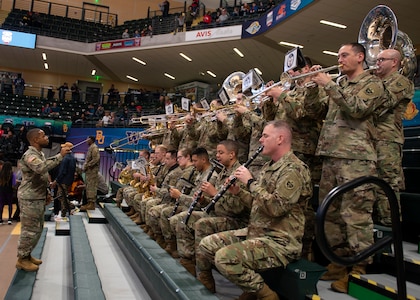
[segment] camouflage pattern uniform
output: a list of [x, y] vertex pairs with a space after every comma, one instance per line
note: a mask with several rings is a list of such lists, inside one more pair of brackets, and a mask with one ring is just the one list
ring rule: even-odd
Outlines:
[[[402, 118], [408, 104], [414, 96], [414, 83], [396, 71], [385, 78], [383, 80], [388, 96], [388, 101], [375, 112], [375, 123], [377, 131], [376, 149], [378, 158], [377, 165], [378, 177], [388, 182], [396, 194], [399, 201], [399, 191], [405, 189], [404, 175], [402, 167], [402, 149], [404, 141]], [[375, 204], [374, 215], [374, 220], [382, 225], [391, 226], [391, 214], [388, 200], [382, 189], [377, 188], [377, 194], [378, 198]]]
[[224, 125], [228, 127], [229, 131], [227, 139], [233, 140], [237, 142], [238, 146], [238, 153], [237, 157], [239, 162], [242, 163], [246, 162], [248, 158], [250, 140], [251, 136], [251, 129], [244, 126], [242, 118], [240, 115], [236, 114], [233, 119], [233, 121], [224, 121]]
[[178, 135], [176, 133], [177, 129], [175, 128], [171, 129], [168, 129], [166, 133], [165, 133], [163, 137], [162, 144], [168, 149], [174, 149], [174, 150], [178, 149], [179, 143], [180, 142], [179, 139]]
[[168, 188], [171, 186], [176, 186], [178, 181], [182, 176], [184, 171], [180, 168], [178, 164], [176, 164], [172, 167], [171, 167], [163, 183], [162, 182], [162, 187], [157, 189], [155, 193], [156, 194], [155, 198], [148, 201], [146, 205], [146, 214], [145, 223], [152, 229], [155, 234], [161, 234], [161, 232], [159, 220], [161, 211], [164, 207], [169, 206], [173, 203], [173, 201], [169, 193]]
[[[141, 219], [144, 223], [145, 219], [146, 204], [148, 200], [152, 199], [152, 198], [149, 191], [143, 193], [136, 193], [132, 201], [132, 206], [134, 207], [135, 211], [140, 213], [140, 215]], [[157, 165], [152, 167], [150, 171], [153, 176], [153, 180], [151, 179], [156, 185], [156, 186], [160, 187], [163, 181], [169, 170], [168, 169], [164, 164], [159, 164]], [[149, 190], [150, 184], [150, 179], [149, 182], [145, 188]]]
[[[221, 230], [236, 229], [244, 226], [248, 222], [249, 214], [249, 207], [246, 207], [242, 202], [239, 197], [228, 193], [225, 193], [215, 205], [213, 210], [209, 214], [199, 211], [193, 211], [190, 220], [189, 218], [188, 224], [178, 223], [176, 230], [178, 251], [181, 257], [193, 260], [195, 259], [195, 238], [197, 237], [196, 224], [199, 219], [213, 217], [212, 220], [200, 226], [198, 234], [198, 239], [202, 239], [204, 232], [212, 231], [213, 234], [217, 228]], [[230, 169], [224, 169], [219, 173], [214, 186], [220, 191], [226, 180], [241, 164], [237, 161]], [[183, 212], [179, 214], [179, 218], [185, 218], [188, 212]], [[203, 227], [208, 226], [208, 228]]]
[[[183, 170], [181, 177], [182, 180], [178, 180], [176, 184], [175, 188], [182, 192], [181, 193], [180, 199], [183, 195], [187, 196], [192, 195], [193, 188], [189, 188], [186, 184], [185, 180], [189, 182], [196, 187], [196, 179], [199, 175], [199, 173], [192, 165]], [[167, 240], [171, 240], [175, 238], [174, 234], [172, 232], [170, 227], [170, 223], [169, 219], [175, 208], [176, 203], [170, 203], [161, 209], [158, 219], [159, 223], [160, 230], [166, 241]], [[178, 199], [175, 201], [179, 204], [175, 213], [182, 211], [182, 206]]]
[[204, 118], [200, 122], [197, 126], [190, 126], [188, 130], [189, 130], [191, 138], [198, 140], [197, 147], [201, 147], [207, 150], [210, 159], [215, 159], [216, 155], [216, 148], [219, 142], [227, 138], [228, 132], [227, 128], [223, 124], [223, 123], [217, 120], [209, 121]]
[[62, 161], [63, 157], [59, 154], [49, 158], [45, 159], [44, 153], [29, 145], [28, 150], [22, 155], [21, 162], [22, 182], [18, 189], [18, 196], [21, 220], [21, 232], [18, 243], [18, 257], [23, 258], [29, 256], [36, 245], [42, 233], [44, 222], [44, 214], [48, 183], [48, 171], [52, 169]]
[[257, 271], [278, 267], [284, 267], [289, 263], [300, 258], [305, 219], [304, 210], [312, 194], [312, 187], [309, 168], [290, 151], [277, 161], [265, 164], [258, 180], [252, 183], [249, 191], [242, 189], [238, 195], [242, 200], [252, 204], [250, 219], [247, 228], [217, 233], [203, 238], [197, 250], [196, 262], [200, 271], [211, 271], [211, 264], [215, 265], [222, 275], [237, 285], [246, 292], [256, 292], [262, 289], [264, 281]]
[[92, 143], [89, 147], [86, 156], [84, 169], [86, 178], [86, 195], [88, 203], [95, 203], [97, 195], [98, 177], [100, 158], [99, 150], [96, 144]]
[[191, 132], [194, 130], [190, 127], [194, 127], [199, 126], [197, 122], [192, 123], [194, 124], [190, 124], [186, 126], [183, 130], [177, 131], [174, 137], [174, 138], [179, 139], [179, 148], [177, 149], [184, 149], [182, 148], [191, 149], [195, 149], [197, 146], [197, 139], [195, 139], [191, 136]]
[[[168, 219], [165, 219], [163, 215], [169, 217], [168, 212], [162, 211], [161, 222], [161, 228], [163, 236], [167, 240], [176, 239], [176, 232], [177, 224], [181, 222], [185, 218], [185, 214], [182, 214], [182, 212], [187, 212], [194, 198], [193, 196], [195, 192], [198, 192], [202, 184], [208, 177], [209, 172], [213, 170], [211, 167], [206, 170], [198, 173], [194, 181], [195, 188], [188, 194], [181, 194], [178, 200], [179, 202], [179, 206], [176, 214]], [[201, 210], [201, 206], [200, 203], [197, 203], [196, 210]], [[213, 176], [210, 178], [216, 178], [216, 175]], [[210, 179], [209, 182], [215, 182]]]
[[[254, 112], [250, 111], [246, 111], [246, 112], [242, 114], [242, 120], [243, 126], [250, 130], [250, 137], [249, 148], [248, 159], [255, 153], [260, 146], [259, 140], [260, 138], [266, 122], [261, 116], [259, 116]], [[260, 171], [262, 167], [265, 163], [267, 161], [267, 157], [260, 155], [258, 155], [249, 166], [249, 170], [250, 170], [254, 178], [257, 178]]]
[[[373, 122], [373, 112], [382, 102], [384, 92], [382, 82], [375, 76], [366, 71], [350, 81], [345, 76], [340, 78], [337, 84], [331, 81], [323, 87], [328, 97], [318, 100], [318, 87], [308, 89], [306, 110], [312, 108], [319, 110], [319, 106], [328, 107], [326, 118], [321, 131], [316, 154], [324, 157], [320, 186], [319, 196], [320, 202], [335, 187], [362, 176], [376, 176], [376, 150], [374, 146], [374, 140], [376, 136], [376, 132]], [[373, 233], [372, 210], [375, 198], [373, 187], [369, 185], [363, 185], [343, 195], [340, 200], [331, 205], [326, 217], [325, 232], [331, 246], [338, 256], [351, 256], [373, 244]]]

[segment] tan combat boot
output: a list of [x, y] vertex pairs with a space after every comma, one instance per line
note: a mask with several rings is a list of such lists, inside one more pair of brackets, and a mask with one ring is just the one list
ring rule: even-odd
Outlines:
[[80, 211], [82, 212], [86, 212], [88, 210], [95, 210], [95, 203], [93, 202], [88, 202], [87, 204], [80, 207]]
[[137, 212], [132, 215], [128, 217], [132, 220], [135, 220], [140, 214]]
[[320, 278], [320, 280], [327, 281], [334, 280], [338, 280], [344, 277], [348, 274], [347, 267], [339, 265], [334, 263], [330, 263], [327, 267], [327, 272], [323, 274]]
[[198, 278], [198, 279], [210, 292], [215, 293], [216, 293], [215, 286], [215, 281], [213, 277], [212, 272], [211, 270], [207, 271], [203, 271], [199, 273]]
[[136, 213], [135, 209], [131, 206], [129, 211], [127, 212], [126, 213], [127, 216], [130, 216]]
[[39, 269], [38, 265], [35, 264], [31, 262], [30, 257], [31, 256], [28, 256], [23, 258], [19, 257], [17, 262], [16, 264], [16, 268], [20, 270], [23, 270], [27, 272], [34, 272], [38, 270]]
[[180, 264], [190, 273], [195, 277], [196, 277], [196, 269], [194, 260], [185, 258], [181, 258], [180, 260]]
[[156, 243], [158, 243], [160, 247], [164, 249], [166, 246], [166, 245], [163, 235], [160, 233], [155, 233], [155, 239]]
[[30, 260], [33, 264], [38, 265], [42, 264], [42, 260], [35, 258], [31, 256], [30, 255]]
[[353, 274], [356, 275], [366, 274], [366, 265], [356, 265], [354, 266], [353, 266], [351, 271], [349, 274], [338, 280], [333, 282], [331, 285], [331, 287], [334, 291], [342, 293], [348, 293], [348, 285], [349, 275]]
[[257, 292], [257, 299], [262, 300], [280, 300], [277, 294], [277, 293], [270, 289], [268, 285], [266, 284], [264, 284], [263, 288]]
[[172, 240], [167, 241], [166, 248], [165, 246], [165, 251], [170, 254], [173, 258], [179, 258], [179, 255], [177, 249], [177, 245], [176, 240], [172, 239]]

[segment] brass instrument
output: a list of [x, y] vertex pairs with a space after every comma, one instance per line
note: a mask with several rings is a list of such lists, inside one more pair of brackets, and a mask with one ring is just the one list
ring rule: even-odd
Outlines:
[[130, 120], [130, 124], [136, 124], [140, 123], [143, 124], [147, 124], [153, 126], [160, 123], [166, 123], [170, 121], [172, 119], [184, 117], [190, 112], [186, 112], [184, 113], [179, 113], [169, 114], [151, 115], [139, 117], [135, 117]]
[[133, 171], [130, 167], [130, 169], [123, 169], [120, 173], [118, 178], [118, 182], [121, 184], [126, 185], [130, 184], [131, 180], [132, 182], [133, 175], [132, 177]]
[[142, 188], [144, 192], [143, 197], [145, 198], [154, 197], [155, 195], [155, 193], [150, 191], [150, 186], [155, 185], [155, 178], [150, 166], [150, 164], [147, 164], [146, 169], [147, 176], [149, 176], [149, 180], [144, 183], [143, 182]]
[[364, 46], [366, 50], [366, 62], [369, 68], [376, 66], [376, 59], [379, 52], [385, 49], [397, 49], [401, 54], [402, 59], [400, 72], [412, 81], [417, 67], [417, 61], [413, 45], [408, 35], [398, 29], [396, 16], [390, 8], [384, 5], [378, 5], [369, 12], [362, 23], [359, 31], [358, 42]]

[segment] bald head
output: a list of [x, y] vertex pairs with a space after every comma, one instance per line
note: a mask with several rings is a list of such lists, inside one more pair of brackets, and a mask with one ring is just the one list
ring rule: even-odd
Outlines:
[[397, 71], [401, 68], [401, 61], [402, 59], [401, 54], [398, 50], [392, 49], [385, 49], [380, 52], [377, 57], [377, 64], [376, 62], [377, 67], [376, 72], [375, 70], [376, 75], [382, 79]]

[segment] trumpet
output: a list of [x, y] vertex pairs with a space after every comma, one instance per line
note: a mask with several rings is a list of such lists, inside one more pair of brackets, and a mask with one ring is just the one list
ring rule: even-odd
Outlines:
[[[285, 90], [289, 90], [291, 86], [294, 81], [297, 81], [309, 76], [312, 76], [322, 72], [328, 72], [332, 70], [338, 69], [342, 66], [340, 65], [335, 65], [326, 68], [322, 68], [318, 70], [302, 74], [295, 76], [291, 76], [286, 72], [282, 73], [280, 77], [280, 81], [277, 82], [268, 87], [267, 87], [256, 94], [246, 97], [246, 101], [250, 101], [264, 94], [268, 91], [274, 87], [279, 86], [283, 86]], [[261, 102], [263, 102], [269, 99], [268, 97], [264, 98], [263, 98]]]
[[139, 117], [135, 117], [130, 119], [130, 124], [134, 124], [139, 123], [144, 124], [153, 125], [157, 123], [165, 123], [169, 122], [171, 118], [178, 118], [184, 117], [190, 113], [188, 112], [184, 113], [177, 113], [166, 115], [168, 114], [152, 115], [145, 116]]

